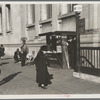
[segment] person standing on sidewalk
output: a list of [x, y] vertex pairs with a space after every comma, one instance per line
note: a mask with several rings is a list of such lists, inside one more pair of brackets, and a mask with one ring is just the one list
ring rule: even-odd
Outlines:
[[35, 66], [36, 64], [36, 81], [38, 84], [38, 86], [44, 89], [46, 89], [46, 87], [48, 84], [52, 84], [51, 83], [50, 79], [53, 79], [53, 75], [50, 75], [47, 68], [48, 64], [47, 66], [47, 61], [44, 49], [44, 45], [43, 47], [42, 45], [35, 59], [34, 60]]
[[69, 62], [69, 58], [68, 47], [68, 43], [64, 41], [62, 41], [63, 47], [64, 56], [66, 61], [67, 68], [70, 69]]
[[21, 66], [25, 66], [26, 57], [29, 51], [28, 47], [26, 43], [26, 40], [23, 40], [22, 43], [21, 48], [20, 46], [21, 50]]
[[5, 53], [4, 54], [5, 49], [3, 45], [4, 44], [1, 44], [0, 49], [0, 58], [3, 57], [4, 57]]

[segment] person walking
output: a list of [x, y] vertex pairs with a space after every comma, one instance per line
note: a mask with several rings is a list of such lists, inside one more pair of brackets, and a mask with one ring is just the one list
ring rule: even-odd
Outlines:
[[53, 79], [53, 75], [50, 75], [47, 68], [47, 60], [45, 55], [44, 46], [41, 46], [41, 47], [35, 59], [34, 58], [34, 62], [36, 67], [36, 81], [38, 84], [38, 86], [44, 89], [47, 89], [46, 85], [47, 86], [48, 84], [52, 84], [51, 83], [50, 79]]
[[21, 48], [20, 46], [21, 50], [21, 66], [25, 66], [26, 57], [29, 51], [28, 47], [26, 43], [26, 40], [23, 40], [22, 43]]

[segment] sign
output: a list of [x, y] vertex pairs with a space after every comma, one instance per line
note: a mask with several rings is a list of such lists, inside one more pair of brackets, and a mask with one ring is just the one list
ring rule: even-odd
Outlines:
[[82, 10], [82, 5], [75, 5], [74, 8], [74, 12], [81, 12]]
[[82, 34], [86, 33], [85, 32], [85, 18], [81, 19], [79, 19], [79, 32]]
[[62, 51], [61, 45], [60, 47], [58, 44], [57, 49], [57, 53], [61, 53]]

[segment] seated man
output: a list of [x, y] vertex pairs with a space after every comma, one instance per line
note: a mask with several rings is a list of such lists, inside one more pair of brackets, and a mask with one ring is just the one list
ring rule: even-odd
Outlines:
[[17, 49], [14, 54], [14, 62], [16, 63], [20, 61], [21, 59], [21, 54], [18, 48]]
[[32, 51], [32, 54], [28, 54], [27, 57], [28, 65], [33, 64], [34, 64], [35, 51]]

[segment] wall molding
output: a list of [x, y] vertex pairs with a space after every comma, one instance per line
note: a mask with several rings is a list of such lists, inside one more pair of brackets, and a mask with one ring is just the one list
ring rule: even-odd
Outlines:
[[[30, 47], [38, 47], [44, 45], [46, 45], [46, 43], [28, 43], [26, 44]], [[20, 44], [3, 44], [5, 48], [6, 47], [20, 47], [21, 46], [21, 42]]]

